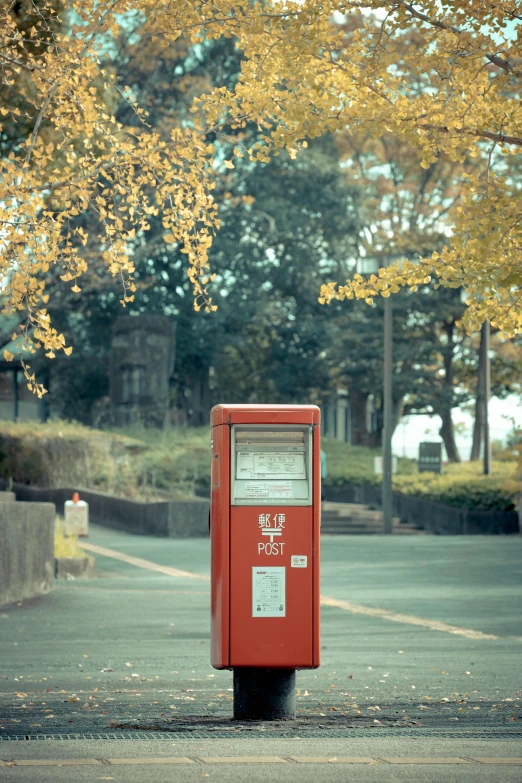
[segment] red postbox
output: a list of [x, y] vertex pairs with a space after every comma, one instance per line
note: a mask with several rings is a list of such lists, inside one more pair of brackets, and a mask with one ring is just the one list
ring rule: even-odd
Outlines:
[[212, 666], [218, 669], [292, 670], [318, 667], [320, 655], [319, 628], [320, 468], [320, 409], [311, 405], [216, 405], [212, 411], [211, 546]]

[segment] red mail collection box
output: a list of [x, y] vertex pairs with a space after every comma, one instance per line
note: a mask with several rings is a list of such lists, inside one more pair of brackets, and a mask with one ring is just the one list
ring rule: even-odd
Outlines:
[[233, 669], [242, 667], [302, 669], [319, 667], [319, 623], [320, 467], [320, 409], [310, 405], [217, 405], [212, 409], [211, 578], [212, 627], [211, 664], [217, 669]]

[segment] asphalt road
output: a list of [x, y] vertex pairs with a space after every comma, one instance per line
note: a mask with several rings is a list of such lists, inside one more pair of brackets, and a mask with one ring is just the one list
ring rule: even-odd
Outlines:
[[[0, 765], [0, 780], [32, 781], [63, 780], [195, 780], [207, 775], [212, 780], [317, 780], [405, 781], [478, 780], [522, 781], [522, 766], [472, 761], [476, 758], [514, 759], [522, 756], [521, 662], [522, 658], [522, 537], [322, 537], [322, 668], [298, 673], [298, 717], [295, 723], [238, 724], [232, 721], [232, 673], [213, 670], [209, 663], [209, 542], [205, 540], [170, 540], [134, 536], [93, 527], [88, 542], [167, 568], [181, 569], [194, 576], [178, 576], [99, 555], [95, 579], [59, 582], [52, 595], [0, 609], [0, 759], [8, 763], [48, 759], [50, 766]], [[186, 758], [182, 764], [137, 764], [137, 760]], [[89, 765], [55, 766], [65, 758], [90, 760]], [[331, 758], [368, 758], [368, 763], [326, 761]], [[132, 765], [108, 763], [107, 759], [134, 758]], [[427, 761], [432, 757], [451, 760], [443, 766]], [[246, 757], [245, 761], [229, 762], [230, 757]]]

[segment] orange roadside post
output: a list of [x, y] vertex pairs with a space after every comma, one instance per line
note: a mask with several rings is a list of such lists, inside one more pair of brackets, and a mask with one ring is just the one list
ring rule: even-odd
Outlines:
[[81, 537], [88, 537], [89, 533], [89, 508], [87, 502], [80, 499], [79, 493], [75, 491], [72, 496], [72, 500], [67, 500], [64, 505], [64, 531], [66, 535], [77, 535]]

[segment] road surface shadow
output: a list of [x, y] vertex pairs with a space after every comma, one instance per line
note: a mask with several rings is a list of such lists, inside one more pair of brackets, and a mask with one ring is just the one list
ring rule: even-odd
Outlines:
[[317, 715], [304, 716], [298, 715], [295, 720], [253, 721], [236, 720], [226, 717], [189, 715], [165, 720], [153, 721], [110, 721], [108, 728], [112, 729], [129, 730], [172, 732], [189, 734], [197, 732], [223, 732], [238, 733], [263, 731], [268, 732], [292, 731], [297, 734], [321, 730], [328, 731], [350, 729], [374, 729], [394, 727], [409, 727], [420, 726], [421, 723], [410, 718], [393, 719], [384, 717], [377, 719], [372, 717], [340, 715], [323, 716]]

